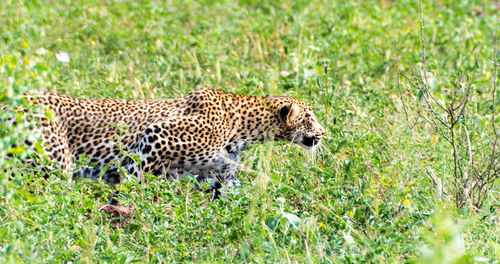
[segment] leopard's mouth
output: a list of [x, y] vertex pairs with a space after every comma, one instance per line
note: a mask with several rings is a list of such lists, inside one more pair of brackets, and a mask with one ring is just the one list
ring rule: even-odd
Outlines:
[[306, 149], [311, 149], [318, 145], [321, 139], [315, 136], [312, 136], [310, 137], [305, 136], [301, 138], [298, 143], [299, 145]]

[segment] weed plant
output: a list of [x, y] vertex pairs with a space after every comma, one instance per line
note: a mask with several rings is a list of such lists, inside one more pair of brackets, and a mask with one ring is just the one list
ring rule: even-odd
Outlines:
[[[381, 263], [498, 263], [500, 252], [499, 181], [492, 185], [480, 210], [467, 206], [457, 208], [453, 199], [453, 161], [449, 146], [440, 132], [421, 117], [417, 107], [422, 95], [403, 77], [422, 66], [422, 35], [425, 39], [426, 71], [430, 89], [437, 98], [444, 97], [455, 89], [451, 81], [460, 75], [472, 87], [468, 109], [469, 135], [481, 146], [487, 147], [491, 124], [491, 106], [500, 112], [499, 93], [494, 103], [491, 92], [499, 71], [494, 70], [499, 4], [494, 1], [423, 1], [421, 14], [425, 26], [421, 28], [418, 1], [253, 1], [192, 1], [2, 0], [0, 4], [0, 100], [2, 104], [0, 138], [0, 263], [93, 263], [170, 262]], [[239, 193], [214, 201], [193, 188], [193, 179], [171, 180], [146, 175], [147, 184], [139, 184], [132, 178], [114, 187], [103, 182], [80, 179], [55, 171], [45, 180], [42, 173], [27, 167], [21, 160], [31, 151], [21, 144], [29, 133], [24, 124], [10, 125], [4, 120], [23, 117], [4, 109], [25, 105], [21, 93], [48, 90], [85, 98], [163, 99], [182, 96], [201, 85], [239, 94], [262, 96], [267, 94], [294, 96], [310, 104], [327, 131], [327, 136], [315, 152], [308, 152], [293, 144], [275, 142], [251, 145], [242, 157], [237, 175], [243, 184]], [[136, 217], [123, 228], [114, 229], [98, 210], [100, 204], [105, 204], [115, 189], [120, 189], [119, 204], [134, 207]]]

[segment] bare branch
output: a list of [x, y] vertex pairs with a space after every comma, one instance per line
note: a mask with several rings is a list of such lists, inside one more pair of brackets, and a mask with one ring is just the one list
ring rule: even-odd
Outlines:
[[[454, 83], [455, 88], [449, 96], [439, 96], [430, 90], [427, 69], [427, 62], [425, 30], [423, 11], [423, 1], [419, 0], [419, 10], [422, 68], [409, 67], [410, 75], [398, 71], [397, 79], [400, 98], [404, 104], [400, 82], [401, 75], [407, 80], [409, 84], [418, 94], [420, 100], [416, 105], [416, 112], [423, 121], [431, 125], [433, 129], [445, 139], [451, 148], [453, 168], [451, 174], [453, 178], [455, 203], [459, 208], [471, 203], [478, 210], [484, 203], [492, 186], [500, 177], [500, 156], [498, 152], [500, 141], [495, 121], [496, 115], [495, 105], [496, 101], [498, 67], [497, 50], [497, 36], [498, 30], [495, 31], [495, 45], [493, 59], [494, 67], [492, 95], [491, 118], [491, 128], [494, 138], [489, 138], [490, 132], [486, 136], [490, 140], [491, 151], [484, 152], [483, 148], [473, 149], [474, 145], [473, 139], [469, 137], [468, 126], [470, 125], [466, 117], [469, 107], [469, 102], [473, 100], [471, 84], [459, 74]], [[434, 184], [439, 185], [438, 179], [426, 168], [426, 172]], [[480, 168], [479, 164], [486, 165], [485, 169]], [[408, 120], [408, 114], [405, 106], [405, 114]]]
[[401, 72], [399, 69], [399, 56], [396, 45], [395, 43], [396, 57], [396, 61], [397, 79], [397, 86], [398, 88], [400, 101], [402, 102], [402, 105], [407, 123], [410, 129], [410, 133], [411, 131], [412, 126], [410, 126], [410, 123], [407, 110], [406, 107], [405, 101], [404, 101], [401, 88], [400, 78]]

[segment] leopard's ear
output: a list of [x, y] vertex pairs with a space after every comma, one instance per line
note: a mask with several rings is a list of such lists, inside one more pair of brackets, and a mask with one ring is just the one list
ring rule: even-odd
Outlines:
[[300, 110], [298, 106], [295, 104], [291, 103], [282, 107], [279, 112], [281, 120], [287, 125], [290, 125], [294, 123], [294, 122], [297, 118], [299, 114]]

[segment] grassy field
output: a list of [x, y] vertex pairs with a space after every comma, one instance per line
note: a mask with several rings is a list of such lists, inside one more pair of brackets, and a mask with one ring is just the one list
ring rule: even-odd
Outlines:
[[[13, 106], [21, 104], [20, 93], [48, 90], [85, 98], [178, 98], [200, 85], [240, 94], [294, 96], [310, 104], [328, 133], [317, 152], [309, 153], [292, 144], [272, 143], [251, 145], [243, 156], [238, 176], [242, 182], [241, 193], [230, 202], [222, 199], [211, 202], [204, 194], [193, 189], [192, 179], [168, 180], [148, 177], [148, 183], [142, 185], [132, 178], [117, 187], [102, 182], [78, 179], [56, 172], [47, 179], [23, 166], [18, 158], [6, 158], [7, 151], [23, 158], [27, 149], [10, 147], [26, 133], [22, 126], [4, 127], [0, 132], [0, 218], [0, 263], [76, 262], [80, 263], [183, 262], [402, 263], [498, 263], [500, 256], [500, 188], [497, 180], [480, 210], [474, 210], [470, 204], [458, 209], [454, 201], [453, 157], [443, 133], [425, 121], [421, 106], [422, 96], [405, 76], [417, 75], [423, 68], [431, 90], [444, 103], [458, 88], [454, 84], [458, 77], [472, 87], [464, 125], [478, 154], [491, 145], [491, 110], [500, 111], [500, 93], [493, 97], [493, 83], [498, 74], [494, 67], [499, 3], [494, 1], [424, 1], [421, 14], [418, 1], [163, 1], [72, 1], [2, 0], [0, 6], [0, 102]], [[115, 188], [121, 189], [120, 204], [134, 207], [136, 217], [121, 228], [115, 229], [98, 209], [100, 204], [105, 204]], [[69, 55], [69, 62], [64, 62], [64, 52]], [[14, 114], [3, 111], [2, 118]]]

